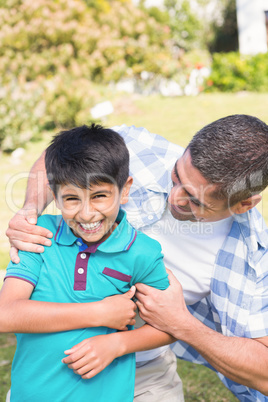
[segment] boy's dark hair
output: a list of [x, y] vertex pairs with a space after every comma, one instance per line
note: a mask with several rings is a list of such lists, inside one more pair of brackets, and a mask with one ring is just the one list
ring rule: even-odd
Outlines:
[[111, 129], [107, 129], [99, 125], [93, 124], [89, 127], [85, 125], [61, 132], [55, 136], [46, 150], [45, 163], [49, 184], [54, 194], [57, 195], [57, 190], [59, 185], [71, 184], [83, 188], [89, 188], [93, 184], [98, 184], [102, 182], [116, 184], [120, 191], [126, 182], [129, 175], [129, 153], [122, 137], [117, 133]]
[[218, 185], [214, 195], [217, 199], [226, 199], [230, 206], [264, 190], [268, 184], [268, 127], [264, 122], [253, 116], [236, 114], [222, 118], [202, 128], [193, 138], [187, 148], [190, 152], [192, 163], [209, 182]]

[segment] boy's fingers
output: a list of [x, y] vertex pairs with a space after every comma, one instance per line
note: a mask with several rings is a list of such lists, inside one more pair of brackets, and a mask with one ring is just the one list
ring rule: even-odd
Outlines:
[[124, 295], [125, 297], [126, 295], [126, 297], [131, 299], [135, 294], [136, 290], [136, 287], [133, 285]]

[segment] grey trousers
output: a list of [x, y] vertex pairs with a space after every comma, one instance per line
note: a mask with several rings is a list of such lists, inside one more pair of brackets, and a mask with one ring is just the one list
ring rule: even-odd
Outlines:
[[182, 382], [177, 372], [177, 360], [175, 354], [169, 349], [156, 358], [150, 361], [138, 363], [136, 365], [136, 370], [135, 391], [134, 402], [184, 402]]

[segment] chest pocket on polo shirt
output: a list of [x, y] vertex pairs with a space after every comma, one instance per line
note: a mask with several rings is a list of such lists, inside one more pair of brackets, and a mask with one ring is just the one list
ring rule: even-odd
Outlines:
[[102, 272], [103, 276], [111, 282], [120, 293], [124, 293], [130, 289], [130, 283], [132, 276], [130, 275], [125, 274], [117, 270], [111, 268], [105, 267]]

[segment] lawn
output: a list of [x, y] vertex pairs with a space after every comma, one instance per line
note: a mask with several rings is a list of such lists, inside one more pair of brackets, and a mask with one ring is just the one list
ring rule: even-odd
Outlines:
[[[108, 126], [123, 124], [141, 126], [145, 127], [150, 131], [160, 134], [173, 142], [186, 146], [195, 132], [213, 120], [235, 113], [242, 113], [255, 115], [268, 123], [267, 114], [268, 94], [256, 94], [240, 93], [235, 95], [227, 94], [219, 94], [201, 95], [197, 97], [165, 98], [157, 96], [142, 97], [137, 95], [110, 95], [115, 111], [102, 123]], [[6, 155], [1, 155], [0, 166], [1, 175], [0, 188], [2, 196], [0, 200], [0, 269], [4, 269], [8, 262], [8, 242], [5, 236], [5, 232], [9, 220], [23, 203], [27, 174], [32, 164], [40, 154], [51, 138], [51, 134], [45, 134], [42, 141], [28, 144], [25, 153], [20, 157], [16, 159]], [[178, 370], [183, 380], [186, 401], [206, 401], [221, 402], [226, 401], [231, 402], [236, 400], [232, 395], [221, 383], [215, 374], [205, 368], [179, 361]], [[14, 336], [1, 335], [0, 340], [0, 402], [5, 402], [5, 395], [10, 383], [10, 363], [15, 349]], [[268, 193], [265, 191], [260, 209], [268, 223]], [[50, 206], [47, 211], [53, 213], [55, 210], [55, 206]]]

